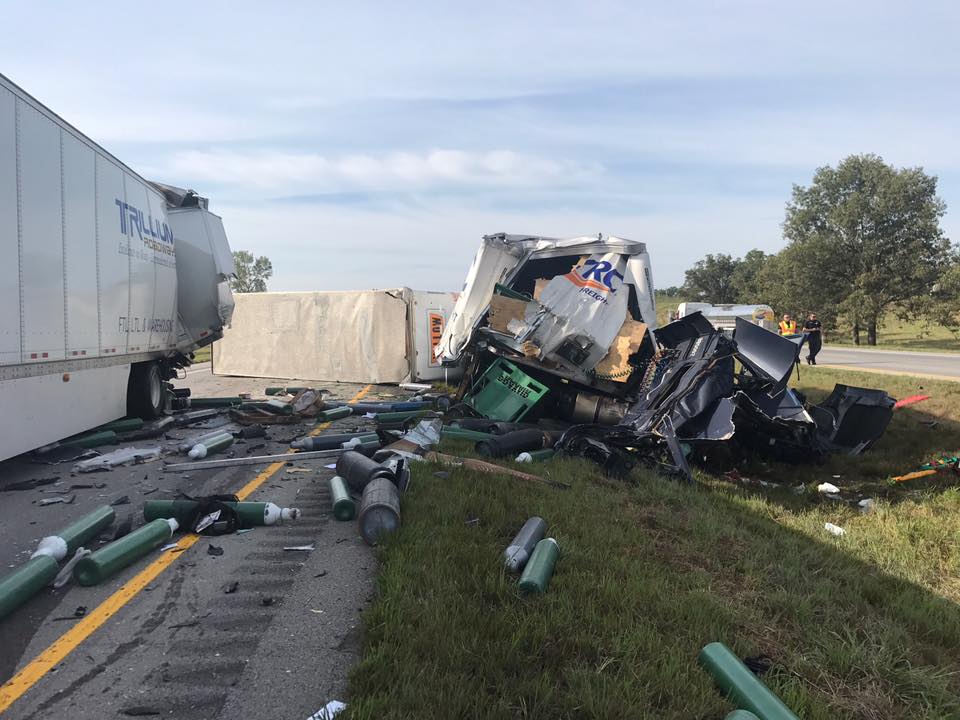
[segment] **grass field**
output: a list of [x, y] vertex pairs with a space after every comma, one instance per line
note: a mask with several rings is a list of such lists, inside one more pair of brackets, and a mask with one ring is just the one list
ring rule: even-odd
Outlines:
[[[378, 598], [365, 615], [365, 655], [351, 676], [349, 699], [352, 718], [634, 718], [719, 719], [732, 709], [694, 660], [702, 645], [720, 639], [742, 657], [767, 654], [776, 664], [763, 678], [801, 718], [960, 718], [960, 492], [956, 476], [892, 487], [885, 478], [913, 469], [936, 452], [960, 449], [960, 384], [805, 368], [799, 387], [820, 400], [837, 381], [885, 388], [898, 398], [924, 391], [934, 399], [897, 411], [884, 439], [866, 455], [802, 467], [754, 462], [740, 471], [747, 480], [734, 481], [701, 475], [695, 487], [640, 472], [628, 483], [603, 478], [588, 462], [558, 459], [532, 468], [573, 485], [568, 491], [456, 469], [445, 478], [433, 475], [441, 467], [419, 464], [403, 505], [403, 529], [383, 548]], [[502, 571], [501, 552], [521, 524], [535, 513], [546, 519], [563, 552], [546, 596], [521, 599], [514, 578]], [[838, 485], [852, 501], [864, 494], [880, 499], [873, 513], [820, 497], [813, 487], [826, 479]], [[836, 539], [822, 528], [829, 521], [846, 528], [846, 536]], [[447, 450], [466, 454], [469, 446], [451, 444]]]

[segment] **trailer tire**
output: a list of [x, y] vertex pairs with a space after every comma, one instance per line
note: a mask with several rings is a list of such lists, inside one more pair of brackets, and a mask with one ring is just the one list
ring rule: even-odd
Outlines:
[[161, 416], [164, 404], [164, 392], [163, 381], [159, 365], [155, 362], [145, 362], [132, 364], [128, 383], [127, 402], [127, 412], [129, 416], [150, 420]]

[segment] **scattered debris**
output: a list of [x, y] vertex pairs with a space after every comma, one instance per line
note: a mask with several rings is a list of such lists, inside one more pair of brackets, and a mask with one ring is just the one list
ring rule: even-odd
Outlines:
[[75, 610], [73, 614], [68, 616], [63, 616], [52, 618], [53, 621], [60, 621], [75, 620], [81, 618], [85, 616], [87, 612], [87, 606], [78, 606]]
[[115, 515], [111, 507], [101, 506], [83, 516], [56, 534], [43, 538], [29, 560], [0, 579], [0, 620], [42, 589], [54, 582], [58, 574], [58, 563], [72, 554], [78, 553], [83, 549], [83, 545], [95, 537], [113, 522]]
[[824, 524], [824, 529], [830, 533], [835, 536], [843, 536], [846, 532], [843, 528], [829, 522]]
[[207, 555], [214, 556], [221, 556], [224, 554], [224, 550], [222, 547], [211, 544], [209, 544], [207, 548]]
[[287, 546], [283, 547], [283, 551], [298, 551], [309, 552], [314, 550], [315, 546], [312, 544], [308, 545], [292, 546]]
[[109, 504], [114, 507], [129, 504], [130, 502], [129, 496], [124, 495]]
[[322, 708], [308, 718], [306, 720], [332, 720], [342, 711], [346, 709], [347, 705], [341, 701], [331, 700]]
[[48, 498], [44, 498], [39, 501], [39, 506], [46, 506], [56, 504], [71, 504], [76, 500], [76, 496], [74, 493], [73, 495]]
[[232, 594], [236, 592], [239, 586], [239, 581], [232, 581], [225, 586], [223, 592], [226, 594]]
[[131, 532], [133, 519], [132, 515], [128, 515], [117, 524], [111, 539], [112, 540], [117, 540]]
[[865, 513], [872, 511], [875, 507], [875, 501], [871, 498], [866, 498], [859, 501], [858, 504], [860, 511]]
[[[609, 474], [623, 475], [639, 464], [692, 480], [691, 462], [720, 473], [738, 459], [763, 454], [781, 461], [808, 463], [829, 452], [859, 454], [884, 433], [895, 401], [882, 391], [837, 385], [825, 402], [814, 407], [787, 385], [805, 338], [784, 338], [739, 316], [732, 335], [714, 327], [699, 311], [656, 329], [649, 259], [644, 244], [618, 238], [597, 236], [563, 239], [501, 234], [486, 236], [440, 341], [438, 355], [444, 365], [462, 361], [465, 367], [453, 411], [494, 421], [523, 422], [541, 432], [567, 427], [559, 441], [529, 450], [553, 449], [599, 462]], [[486, 440], [485, 448], [501, 442]]]
[[822, 494], [836, 494], [840, 493], [840, 489], [836, 486], [828, 482], [824, 482], [817, 486], [817, 491]]
[[898, 400], [894, 405], [894, 409], [897, 409], [931, 399], [931, 396], [927, 395], [914, 395]]
[[431, 452], [426, 455], [426, 460], [454, 466], [459, 466], [486, 473], [507, 475], [522, 480], [546, 484], [561, 489], [570, 489], [570, 485], [563, 482], [526, 473], [492, 463], [470, 458], [464, 458], [435, 452]]
[[101, 471], [128, 464], [141, 464], [161, 458], [162, 448], [158, 447], [148, 448], [139, 448], [131, 447], [116, 450], [110, 453], [77, 462], [72, 468], [73, 472], [85, 473]]
[[271, 596], [266, 596], [261, 598], [261, 604], [264, 606], [272, 606], [275, 602], [275, 598]]
[[53, 484], [61, 480], [58, 475], [53, 477], [33, 479], [12, 483], [2, 488], [2, 491], [21, 491], [32, 490], [42, 486]]

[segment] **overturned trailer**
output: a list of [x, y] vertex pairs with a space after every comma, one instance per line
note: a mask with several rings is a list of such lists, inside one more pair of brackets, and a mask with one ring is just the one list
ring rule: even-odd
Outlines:
[[814, 407], [787, 385], [804, 341], [784, 338], [740, 318], [731, 338], [697, 312], [657, 329], [650, 262], [644, 244], [609, 236], [584, 237], [567, 240], [499, 234], [485, 237], [438, 349], [442, 362], [464, 361], [465, 373], [458, 392], [459, 412], [510, 422], [522, 422], [567, 428], [557, 446], [566, 452], [593, 458], [614, 473], [627, 472], [638, 463], [690, 477], [689, 462], [719, 469], [745, 457], [760, 454], [788, 461], [813, 461], [827, 452], [863, 452], [882, 434], [891, 417], [894, 401], [885, 392], [838, 385], [825, 403]]

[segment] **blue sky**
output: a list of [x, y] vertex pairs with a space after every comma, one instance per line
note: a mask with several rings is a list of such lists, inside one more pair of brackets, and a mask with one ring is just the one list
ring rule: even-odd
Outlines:
[[949, 237], [960, 239], [960, 42], [960, 6], [953, 3], [815, 2], [760, 2], [198, 3], [181, 7], [108, 2], [6, 5], [0, 37], [0, 71], [145, 176], [200, 191], [223, 218], [233, 247], [270, 256], [275, 271], [270, 290], [314, 290], [406, 286], [428, 290], [459, 289], [482, 234], [501, 231], [566, 237], [604, 232], [647, 242], [658, 286], [680, 284], [685, 269], [706, 252], [742, 254], [755, 246], [772, 252], [782, 245], [780, 226], [792, 183], [808, 184], [815, 169], [852, 153], [875, 152], [897, 166], [920, 166], [940, 178], [940, 194], [949, 207], [943, 225]]

